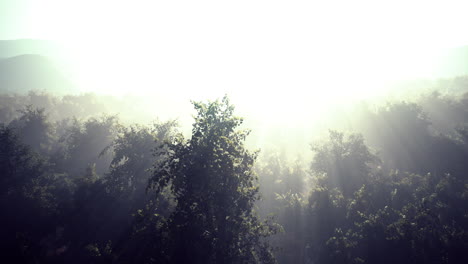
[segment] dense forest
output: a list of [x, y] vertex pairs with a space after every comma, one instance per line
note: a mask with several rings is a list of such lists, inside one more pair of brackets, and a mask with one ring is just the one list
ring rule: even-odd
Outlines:
[[[281, 150], [257, 149], [247, 143], [250, 131], [227, 97], [212, 101], [192, 102], [195, 112], [191, 131], [187, 136], [176, 120], [156, 121], [150, 124], [124, 122], [107, 107], [105, 101], [114, 99], [91, 94], [55, 96], [42, 92], [0, 94], [0, 238], [2, 259], [13, 259], [15, 263], [468, 263], [468, 96], [465, 78], [444, 81], [445, 88], [415, 96], [413, 100], [394, 100], [376, 104], [362, 102], [354, 106], [352, 114], [342, 118], [324, 131], [325, 138], [300, 143], [309, 152], [292, 155]], [[448, 84], [458, 82], [456, 93]]]

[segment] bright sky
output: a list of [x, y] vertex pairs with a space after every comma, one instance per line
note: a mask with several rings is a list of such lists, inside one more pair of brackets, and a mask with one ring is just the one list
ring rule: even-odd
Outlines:
[[294, 107], [307, 103], [326, 104], [332, 98], [365, 97], [380, 93], [376, 83], [392, 79], [425, 77], [432, 76], [440, 49], [468, 44], [468, 36], [465, 32], [468, 25], [467, 4], [453, 1], [265, 1], [154, 1], [82, 0], [78, 1], [56, 0], [0, 0], [0, 39], [35, 38], [57, 40], [69, 49], [81, 83], [89, 89], [119, 94], [149, 92], [184, 95], [188, 98], [215, 98], [227, 93], [246, 102], [264, 99], [270, 103], [269, 111], [280, 103], [295, 101]]

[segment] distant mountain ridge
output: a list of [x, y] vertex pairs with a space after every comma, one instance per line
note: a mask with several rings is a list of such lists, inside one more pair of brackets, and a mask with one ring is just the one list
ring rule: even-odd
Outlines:
[[44, 56], [53, 57], [59, 56], [60, 50], [58, 46], [51, 41], [46, 40], [32, 39], [20, 39], [16, 40], [0, 40], [0, 58], [7, 58], [25, 54], [36, 54]]
[[[65, 51], [65, 47], [59, 45], [53, 41], [36, 39], [18, 39], [16, 40], [0, 40], [0, 92], [19, 93], [23, 93], [29, 90], [43, 90], [61, 94], [77, 92], [78, 88], [82, 89], [87, 87], [78, 87], [73, 85], [71, 79], [75, 80], [73, 75], [78, 68], [74, 68], [76, 61], [72, 61], [70, 55]], [[468, 45], [449, 49], [439, 54], [440, 57], [434, 70], [435, 74], [430, 76], [431, 79], [450, 78], [468, 75]], [[86, 58], [91, 65], [95, 57]], [[337, 63], [343, 62], [343, 59], [338, 59]], [[352, 68], [352, 62], [346, 65]], [[405, 64], [404, 57], [400, 63]], [[123, 61], [121, 65], [126, 65]]]
[[46, 40], [26, 39], [18, 40], [0, 40], [0, 93], [26, 93], [31, 90], [38, 90], [61, 94], [74, 92], [75, 88], [71, 81], [65, 77], [57, 62], [60, 60], [61, 52], [60, 48], [51, 41]]
[[35, 90], [46, 91], [60, 94], [73, 92], [74, 87], [70, 81], [66, 79], [50, 60], [46, 57], [34, 54], [26, 54], [0, 60], [0, 92], [5, 93], [26, 93], [31, 90]]

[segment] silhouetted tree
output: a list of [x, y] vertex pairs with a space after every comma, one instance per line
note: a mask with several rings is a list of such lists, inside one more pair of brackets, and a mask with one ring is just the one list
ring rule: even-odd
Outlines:
[[359, 134], [351, 134], [346, 139], [344, 134], [336, 131], [329, 131], [329, 140], [323, 143], [315, 144], [311, 146], [315, 154], [314, 158], [311, 164], [311, 170], [317, 176], [316, 179], [321, 181], [319, 184], [329, 189], [337, 188], [346, 196], [352, 195], [354, 191], [358, 190], [366, 181], [371, 171], [371, 165], [375, 164], [378, 160], [376, 156], [371, 153], [369, 149], [364, 143], [364, 138]]
[[268, 245], [262, 238], [269, 235], [272, 231], [270, 226], [259, 221], [254, 211], [254, 205], [258, 197], [258, 189], [252, 167], [257, 155], [246, 150], [243, 143], [249, 131], [236, 130], [242, 123], [242, 119], [233, 116], [234, 107], [230, 104], [226, 96], [222, 100], [207, 103], [195, 102], [194, 106], [197, 111], [190, 140], [185, 140], [180, 136], [163, 146], [169, 150], [167, 158], [156, 165], [151, 185], [158, 193], [165, 187], [169, 187], [177, 204], [175, 209], [168, 220], [168, 232], [166, 253], [170, 262], [179, 263], [270, 263], [275, 261]]
[[19, 118], [12, 121], [9, 126], [14, 129], [20, 138], [22, 142], [30, 146], [34, 150], [42, 154], [48, 154], [51, 152], [53, 144], [54, 128], [52, 124], [49, 121], [44, 108], [34, 108], [30, 105], [24, 109], [20, 110], [21, 114]]

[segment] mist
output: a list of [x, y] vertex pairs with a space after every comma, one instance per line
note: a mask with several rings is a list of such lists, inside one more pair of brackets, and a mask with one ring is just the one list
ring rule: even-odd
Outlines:
[[361, 1], [354, 3], [332, 3], [265, 1], [222, 3], [212, 1], [167, 3], [98, 1], [40, 1], [21, 0], [0, 2], [0, 32], [0, 213], [0, 255], [3, 262], [14, 263], [468, 263], [468, 40], [462, 33], [467, 22], [463, 4], [404, 3], [378, 4]]

